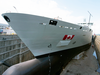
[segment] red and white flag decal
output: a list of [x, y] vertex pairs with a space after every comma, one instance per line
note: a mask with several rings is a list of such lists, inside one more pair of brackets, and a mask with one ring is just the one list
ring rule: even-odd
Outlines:
[[63, 40], [69, 39], [67, 40], [72, 40], [75, 35], [66, 35], [63, 37]]

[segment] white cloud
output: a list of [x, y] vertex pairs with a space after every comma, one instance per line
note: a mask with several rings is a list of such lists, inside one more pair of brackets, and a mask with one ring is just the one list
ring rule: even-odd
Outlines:
[[[82, 20], [86, 17], [82, 16], [77, 16], [77, 17], [72, 15], [73, 12], [74, 14], [74, 11], [71, 11], [67, 10], [67, 7], [63, 6], [64, 9], [59, 8], [60, 6], [61, 5], [57, 5], [59, 4], [53, 0], [0, 0], [0, 14], [7, 12], [17, 12], [18, 11], [20, 13], [25, 13], [30, 14], [43, 16], [53, 18], [60, 16], [58, 17], [62, 18], [62, 20], [73, 23], [79, 23], [84, 21]], [[95, 20], [93, 27], [92, 25], [93, 32], [98, 34], [100, 30], [99, 31], [100, 25], [99, 27], [100, 22], [99, 22], [100, 20], [96, 21]], [[0, 23], [5, 23], [7, 24], [5, 20], [1, 17], [3, 16], [0, 16]], [[13, 7], [14, 5], [16, 8], [16, 9]], [[17, 11], [16, 10], [17, 8]]]
[[93, 26], [92, 27], [94, 33], [96, 34], [100, 34], [100, 27], [99, 23], [100, 25], [100, 20], [96, 20], [98, 21], [95, 21]]
[[[1, 13], [0, 14], [7, 11], [16, 12], [16, 10], [17, 9], [19, 13], [25, 13], [37, 15], [43, 16], [47, 17], [54, 18], [58, 16], [61, 18], [62, 18], [62, 20], [73, 23], [79, 22], [83, 21], [83, 18], [85, 17], [81, 16], [76, 17], [71, 15], [73, 12], [74, 11], [71, 11], [64, 9], [59, 8], [59, 5], [53, 0], [0, 0], [0, 7]], [[13, 5], [14, 7], [15, 5], [16, 9], [14, 9]]]

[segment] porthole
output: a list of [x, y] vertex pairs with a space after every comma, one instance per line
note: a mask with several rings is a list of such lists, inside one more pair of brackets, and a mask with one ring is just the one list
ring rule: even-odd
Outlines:
[[79, 28], [82, 29], [82, 27]]

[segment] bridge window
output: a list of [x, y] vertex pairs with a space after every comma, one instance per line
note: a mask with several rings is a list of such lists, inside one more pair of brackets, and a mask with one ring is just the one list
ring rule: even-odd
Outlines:
[[57, 21], [51, 20], [50, 20], [49, 24], [51, 25], [55, 25], [56, 26], [57, 25]]

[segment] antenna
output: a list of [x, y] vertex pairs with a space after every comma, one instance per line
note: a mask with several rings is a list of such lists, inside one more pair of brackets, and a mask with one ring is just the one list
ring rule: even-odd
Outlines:
[[18, 12], [18, 11], [15, 6], [13, 6], [16, 11]]
[[93, 17], [91, 13], [88, 11], [89, 15], [90, 13], [89, 19], [89, 21], [88, 25], [89, 27], [91, 16]]

